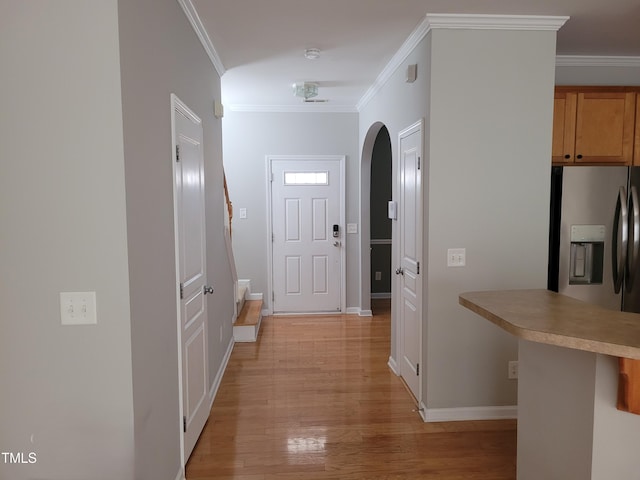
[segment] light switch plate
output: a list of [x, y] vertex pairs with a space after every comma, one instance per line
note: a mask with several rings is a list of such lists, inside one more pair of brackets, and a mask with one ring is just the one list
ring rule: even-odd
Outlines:
[[347, 233], [350, 234], [356, 234], [358, 231], [358, 225], [355, 223], [348, 223], [347, 226]]
[[62, 325], [84, 325], [97, 324], [96, 297], [96, 292], [60, 292], [60, 312]]
[[447, 254], [447, 267], [464, 267], [466, 264], [466, 248], [455, 248], [453, 249], [448, 249]]
[[240, 208], [239, 211], [239, 218], [242, 219], [246, 219], [247, 217], [247, 209], [245, 208]]

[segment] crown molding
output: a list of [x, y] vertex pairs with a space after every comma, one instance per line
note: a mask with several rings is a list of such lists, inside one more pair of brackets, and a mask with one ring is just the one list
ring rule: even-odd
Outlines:
[[217, 52], [214, 47], [212, 42], [191, 0], [177, 0], [184, 12], [191, 25], [218, 74], [221, 78], [223, 76], [226, 70]]
[[495, 30], [522, 30], [555, 31], [559, 30], [569, 18], [568, 16], [549, 16], [527, 15], [494, 15], [472, 14], [427, 14], [426, 19], [431, 29], [456, 29]]
[[570, 18], [566, 16], [540, 16], [518, 15], [489, 15], [467, 14], [427, 14], [418, 26], [407, 39], [378, 76], [372, 85], [356, 104], [357, 111], [361, 111], [382, 88], [410, 54], [432, 29], [461, 29], [504, 30], [523, 30], [556, 31]]
[[387, 82], [393, 74], [402, 64], [428, 33], [430, 29], [429, 24], [426, 17], [425, 17], [398, 50], [378, 76], [374, 82], [357, 103], [355, 108], [359, 111], [376, 95]]
[[358, 111], [355, 106], [345, 105], [310, 104], [294, 105], [258, 105], [232, 104], [229, 108], [230, 111], [248, 113], [357, 113]]
[[566, 55], [558, 55], [556, 58], [556, 66], [561, 67], [640, 67], [640, 57], [626, 56], [588, 56]]

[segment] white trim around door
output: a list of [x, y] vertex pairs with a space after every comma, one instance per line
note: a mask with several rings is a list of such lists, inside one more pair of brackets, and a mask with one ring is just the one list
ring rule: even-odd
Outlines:
[[399, 213], [397, 222], [398, 254], [396, 261], [396, 282], [394, 291], [399, 293], [393, 299], [398, 317], [396, 323], [396, 361], [397, 371], [413, 394], [419, 406], [422, 400], [423, 377], [426, 369], [423, 360], [423, 301], [424, 297], [423, 282], [425, 267], [423, 260], [423, 223], [424, 173], [427, 167], [424, 157], [424, 121], [420, 120], [398, 133], [397, 181], [396, 188]]
[[[339, 163], [340, 178], [339, 183], [339, 236], [335, 238], [332, 237], [328, 239], [334, 246], [337, 242], [340, 251], [339, 256], [339, 306], [322, 311], [313, 310], [308, 312], [289, 312], [294, 314], [309, 313], [345, 313], [346, 305], [346, 250], [347, 246], [345, 200], [346, 185], [345, 180], [345, 169], [346, 157], [342, 155], [266, 155], [267, 205], [267, 219], [268, 267], [268, 293], [267, 298], [269, 315], [274, 313], [274, 262], [273, 256], [274, 250], [274, 224], [272, 200], [273, 196], [273, 168], [275, 162], [296, 162], [303, 169], [307, 168], [306, 165], [314, 165], [314, 170], [317, 165], [322, 163], [331, 164]], [[287, 312], [275, 312], [279, 314], [287, 314]]]

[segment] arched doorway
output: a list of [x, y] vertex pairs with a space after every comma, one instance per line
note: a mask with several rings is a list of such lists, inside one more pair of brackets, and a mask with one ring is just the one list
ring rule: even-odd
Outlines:
[[392, 224], [388, 216], [388, 203], [392, 198], [392, 161], [391, 142], [387, 128], [383, 126], [379, 131], [376, 137], [372, 153], [371, 166], [370, 193], [370, 231], [371, 299], [391, 299], [392, 230]]
[[362, 234], [361, 239], [360, 283], [361, 287], [360, 302], [362, 314], [371, 314], [371, 298], [391, 298], [391, 230], [392, 226], [387, 214], [387, 203], [392, 197], [392, 148], [389, 133], [385, 125], [377, 121], [369, 129], [364, 141], [361, 164], [361, 197], [360, 201]]

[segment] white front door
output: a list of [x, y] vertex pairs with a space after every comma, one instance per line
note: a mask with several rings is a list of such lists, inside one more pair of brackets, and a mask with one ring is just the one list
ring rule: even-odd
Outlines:
[[269, 157], [271, 181], [270, 189], [272, 248], [272, 304], [274, 313], [321, 313], [342, 311], [344, 230], [343, 187], [344, 157], [301, 157], [297, 159]]
[[176, 98], [172, 96], [173, 110], [173, 129], [175, 152], [174, 161], [175, 183], [174, 187], [177, 263], [179, 298], [179, 347], [181, 354], [182, 421], [184, 462], [189, 457], [209, 415], [209, 407], [207, 399], [208, 366], [207, 357], [207, 305], [205, 295], [207, 291], [205, 265], [205, 240], [204, 165], [202, 139], [203, 131], [200, 119]]
[[422, 250], [422, 168], [422, 121], [399, 133], [399, 136], [399, 215], [400, 266], [396, 271], [400, 278], [400, 305], [399, 311], [400, 349], [400, 374], [416, 399], [420, 402], [420, 368], [422, 324], [422, 274], [420, 265]]

